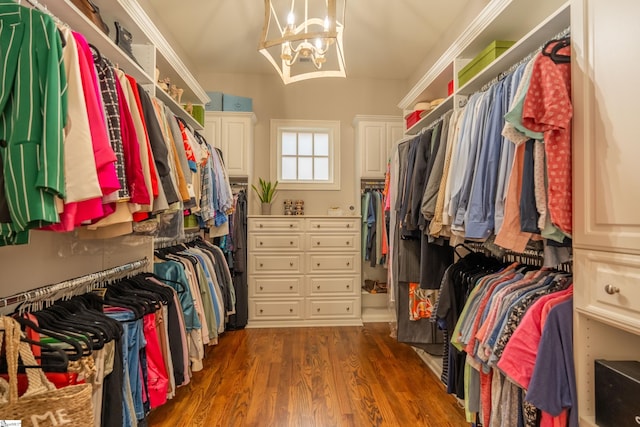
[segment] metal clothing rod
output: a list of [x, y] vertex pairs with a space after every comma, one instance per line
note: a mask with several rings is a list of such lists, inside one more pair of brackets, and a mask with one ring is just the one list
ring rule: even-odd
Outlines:
[[199, 238], [202, 237], [199, 231], [192, 233], [185, 233], [184, 237], [156, 239], [154, 243], [154, 249], [161, 249], [181, 244], [190, 242]]
[[106, 279], [118, 279], [144, 268], [149, 264], [149, 259], [145, 258], [108, 269], [85, 275], [79, 277], [54, 284], [41, 287], [7, 297], [0, 298], [0, 307], [6, 307], [14, 304], [39, 300], [66, 291], [71, 291], [86, 285], [92, 284], [103, 281]]

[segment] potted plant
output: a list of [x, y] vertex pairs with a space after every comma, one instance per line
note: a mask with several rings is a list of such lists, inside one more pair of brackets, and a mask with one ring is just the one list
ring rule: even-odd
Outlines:
[[262, 215], [270, 215], [271, 211], [271, 203], [276, 193], [276, 189], [278, 184], [277, 180], [273, 185], [270, 181], [266, 181], [259, 177], [260, 190], [254, 185], [252, 183], [252, 187], [258, 196], [261, 202], [261, 211]]

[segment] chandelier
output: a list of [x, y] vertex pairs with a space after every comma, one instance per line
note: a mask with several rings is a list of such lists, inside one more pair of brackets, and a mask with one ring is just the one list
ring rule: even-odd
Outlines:
[[[265, 0], [265, 17], [263, 30], [259, 45], [259, 52], [265, 56], [278, 72], [285, 84], [318, 77], [346, 77], [343, 48], [344, 13], [346, 5], [346, 0], [271, 0]], [[341, 14], [337, 15], [338, 8]]]

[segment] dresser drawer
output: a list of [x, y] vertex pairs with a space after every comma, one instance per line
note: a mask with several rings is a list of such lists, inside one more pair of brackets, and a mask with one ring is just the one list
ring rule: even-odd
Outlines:
[[307, 296], [322, 296], [338, 294], [343, 295], [357, 295], [360, 289], [357, 285], [358, 281], [358, 276], [327, 277], [328, 276], [307, 276]]
[[359, 316], [360, 307], [358, 299], [307, 299], [307, 318], [312, 319], [343, 318], [354, 318]]
[[312, 231], [322, 230], [349, 231], [359, 231], [359, 218], [347, 218], [341, 217], [337, 218], [307, 219], [307, 230]]
[[293, 319], [304, 319], [304, 305], [302, 299], [294, 299], [296, 300], [275, 301], [255, 300], [251, 301], [249, 312], [250, 320], [270, 320]]
[[249, 286], [251, 295], [255, 297], [267, 297], [271, 296], [278, 297], [295, 297], [303, 295], [303, 280], [301, 276], [289, 276], [276, 278], [272, 277], [252, 276], [249, 280]]
[[306, 254], [307, 260], [307, 272], [312, 273], [342, 273], [351, 272], [355, 273], [359, 271], [360, 267], [359, 260], [359, 256], [355, 253], [349, 253], [347, 254]]
[[288, 234], [278, 234], [256, 233], [252, 235], [249, 235], [249, 248], [253, 251], [261, 251], [276, 250], [280, 251], [291, 250], [302, 250], [302, 235], [294, 233]]
[[585, 250], [576, 250], [574, 266], [575, 270], [575, 304], [578, 311], [586, 312], [608, 323], [613, 323], [640, 334], [640, 256]]
[[341, 234], [333, 233], [329, 234], [319, 233], [308, 233], [306, 236], [307, 245], [306, 243], [306, 249], [314, 252], [321, 251], [352, 250], [356, 249], [360, 242], [359, 243], [358, 233], [347, 233]]
[[273, 255], [254, 254], [249, 257], [250, 273], [300, 273], [303, 271], [302, 260], [302, 256], [299, 254]]
[[287, 218], [248, 218], [248, 228], [250, 232], [255, 231], [300, 231], [303, 229], [304, 223], [303, 219]]

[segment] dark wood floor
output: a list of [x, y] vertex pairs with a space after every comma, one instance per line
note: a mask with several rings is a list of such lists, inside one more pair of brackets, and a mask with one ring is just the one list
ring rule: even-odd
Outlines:
[[216, 347], [208, 348], [204, 371], [195, 373], [190, 385], [178, 389], [176, 398], [151, 413], [149, 427], [272, 426], [320, 427], [337, 426], [418, 426], [423, 427], [466, 426], [462, 411], [453, 397], [446, 394], [443, 386], [411, 348], [389, 337], [389, 324], [379, 323], [356, 327], [253, 329], [225, 333]]

